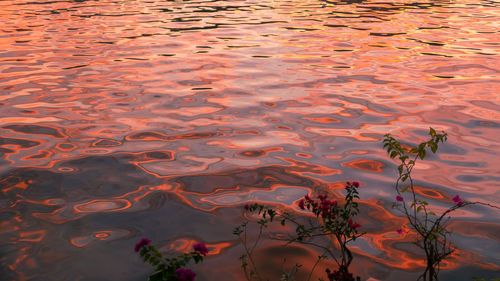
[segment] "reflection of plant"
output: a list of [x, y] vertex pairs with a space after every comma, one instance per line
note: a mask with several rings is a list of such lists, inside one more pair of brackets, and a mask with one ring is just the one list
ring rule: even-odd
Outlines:
[[[349, 242], [354, 240], [365, 233], [358, 233], [358, 229], [361, 225], [352, 220], [359, 212], [358, 203], [354, 201], [359, 198], [358, 191], [359, 183], [355, 182], [347, 182], [346, 187], [347, 193], [345, 197], [345, 203], [341, 206], [335, 201], [329, 200], [327, 195], [318, 195], [317, 200], [311, 198], [307, 195], [298, 202], [299, 209], [311, 211], [315, 215], [317, 219], [309, 221], [308, 225], [303, 224], [296, 218], [287, 212], [279, 213], [273, 209], [260, 204], [245, 205], [245, 209], [250, 212], [256, 212], [260, 217], [257, 223], [259, 226], [259, 233], [256, 240], [252, 246], [248, 246], [247, 235], [247, 230], [248, 222], [244, 222], [232, 232], [239, 237], [243, 245], [245, 252], [241, 257], [242, 267], [247, 280], [263, 280], [254, 261], [252, 254], [262, 237], [263, 231], [274, 218], [279, 218], [282, 225], [291, 224], [295, 226], [295, 234], [289, 236], [285, 239], [281, 239], [293, 244], [294, 242], [314, 246], [320, 249], [322, 253], [318, 258], [310, 272], [307, 280], [311, 279], [313, 271], [318, 264], [320, 260], [327, 258], [327, 255], [337, 263], [338, 269], [332, 273], [328, 268], [327, 271], [328, 281], [346, 281], [355, 280], [353, 276], [348, 270], [353, 258], [352, 254], [347, 245]], [[335, 248], [340, 249], [340, 256], [334, 253]], [[291, 280], [284, 273], [282, 280]], [[323, 241], [317, 241], [323, 239]]]
[[[396, 182], [395, 188], [397, 193], [396, 202], [393, 206], [402, 212], [408, 220], [411, 227], [419, 235], [415, 244], [424, 250], [426, 257], [426, 268], [424, 272], [417, 280], [429, 281], [438, 280], [438, 276], [441, 261], [450, 255], [455, 249], [449, 240], [450, 233], [446, 228], [446, 223], [450, 218], [450, 213], [460, 208], [474, 204], [478, 204], [499, 208], [491, 205], [479, 202], [467, 202], [463, 200], [457, 195], [451, 200], [456, 203], [439, 215], [433, 212], [429, 206], [428, 202], [420, 198], [415, 191], [414, 180], [411, 173], [418, 159], [423, 160], [426, 155], [426, 148], [430, 148], [433, 153], [436, 153], [439, 143], [447, 140], [446, 132], [438, 133], [431, 127], [429, 133], [431, 138], [426, 142], [422, 142], [418, 146], [409, 148], [404, 146], [398, 141], [387, 133], [383, 141], [384, 146], [391, 158], [398, 158], [400, 162], [398, 168], [399, 176]], [[402, 234], [403, 230], [398, 228], [397, 232]]]
[[196, 263], [203, 261], [203, 257], [209, 252], [204, 243], [198, 243], [193, 246], [193, 251], [171, 258], [165, 258], [156, 247], [152, 246], [149, 239], [144, 238], [136, 244], [135, 251], [139, 253], [145, 263], [146, 261], [155, 268], [155, 272], [151, 275], [149, 277], [148, 281], [193, 281], [196, 275], [194, 272], [189, 269], [184, 268], [192, 259]]

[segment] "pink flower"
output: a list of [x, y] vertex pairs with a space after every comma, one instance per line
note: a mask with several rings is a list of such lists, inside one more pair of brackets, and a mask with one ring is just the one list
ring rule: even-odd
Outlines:
[[458, 196], [460, 195], [456, 195], [453, 199], [452, 198], [453, 202], [458, 203], [462, 202], [462, 199]]
[[312, 202], [313, 208], [314, 210], [318, 208], [318, 202], [314, 201]]
[[317, 199], [324, 200], [327, 198], [327, 195], [318, 195], [317, 197], [319, 198]]
[[403, 232], [403, 230], [401, 228], [396, 230], [399, 235], [400, 233], [400, 236]]
[[351, 188], [355, 187], [353, 188], [359, 188], [360, 185], [359, 182], [353, 181], [352, 183], [348, 181], [349, 182], [346, 182], [345, 190], [346, 189], [348, 192]]
[[353, 223], [355, 224], [351, 224], [350, 227], [350, 228], [354, 230], [362, 225], [358, 224], [359, 223]]
[[249, 205], [247, 204], [246, 205], [245, 203], [244, 208], [247, 212], [249, 209]]
[[201, 255], [206, 256], [206, 255], [209, 251], [204, 243], [197, 243], [193, 245], [194, 252], [195, 251], [196, 251], [200, 253]]
[[361, 226], [361, 225], [357, 223], [353, 223], [352, 219], [349, 219], [348, 222], [349, 227], [354, 230], [359, 227]]
[[151, 242], [152, 241], [146, 238], [142, 238], [135, 246], [134, 250], [136, 251], [134, 252], [137, 252], [142, 248], [145, 246], [149, 245]]
[[196, 275], [194, 272], [189, 269], [179, 268], [178, 267], [175, 271], [176, 276], [177, 274], [178, 281], [193, 281]]
[[304, 206], [305, 202], [303, 199], [299, 201], [298, 205], [300, 209], [304, 210], [305, 208], [305, 204]]
[[402, 197], [398, 195], [397, 197], [396, 195], [396, 200], [401, 202], [402, 201], [404, 200], [403, 197]]

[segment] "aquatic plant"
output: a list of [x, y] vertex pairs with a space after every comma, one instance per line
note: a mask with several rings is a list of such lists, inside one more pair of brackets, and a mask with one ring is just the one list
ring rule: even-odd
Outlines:
[[142, 257], [143, 261], [148, 263], [155, 268], [155, 272], [149, 276], [148, 281], [192, 281], [195, 279], [196, 273], [189, 269], [183, 268], [193, 260], [196, 263], [202, 262], [204, 257], [209, 251], [205, 244], [200, 243], [193, 245], [193, 251], [170, 258], [165, 258], [161, 252], [154, 246], [150, 245], [151, 240], [143, 238], [135, 245], [135, 252], [139, 252], [140, 256]]
[[[332, 259], [338, 266], [335, 270], [326, 269], [327, 281], [359, 281], [360, 277], [356, 277], [348, 270], [354, 258], [348, 244], [366, 233], [359, 232], [360, 224], [354, 220], [359, 213], [358, 194], [359, 182], [346, 182], [345, 188], [346, 194], [342, 202], [335, 201], [326, 194], [320, 194], [313, 197], [308, 194], [297, 202], [297, 207], [302, 211], [302, 215], [297, 215], [298, 210], [291, 213], [256, 203], [244, 205], [244, 210], [250, 215], [250, 219], [237, 226], [232, 232], [239, 238], [244, 250], [240, 258], [242, 270], [247, 281], [267, 281], [259, 272], [259, 266], [254, 257], [255, 251], [264, 238], [266, 229], [272, 222], [279, 221], [282, 226], [291, 226], [295, 228], [295, 232], [271, 236], [269, 238], [286, 242], [286, 244], [297, 243], [317, 248], [320, 253], [308, 274], [307, 281], [311, 279], [319, 263], [325, 259]], [[449, 200], [454, 203], [440, 214], [436, 214], [435, 209], [417, 192], [412, 172], [417, 162], [426, 158], [428, 148], [432, 153], [436, 153], [439, 145], [447, 140], [446, 132], [438, 133], [431, 127], [429, 133], [430, 139], [415, 146], [404, 145], [389, 134], [384, 135], [383, 143], [391, 159], [399, 159], [398, 176], [395, 184], [396, 196], [392, 207], [399, 210], [408, 220], [410, 227], [418, 237], [414, 243], [424, 251], [426, 259], [426, 268], [417, 280], [437, 281], [442, 261], [453, 253], [455, 249], [450, 240], [451, 233], [447, 228], [452, 212], [467, 206], [477, 204], [500, 209], [496, 206], [481, 202], [469, 202], [456, 195]], [[149, 277], [148, 281], [193, 281], [197, 274], [184, 267], [192, 261], [198, 264], [209, 251], [203, 243], [194, 244], [193, 251], [170, 258], [166, 258], [151, 244], [151, 240], [143, 238], [135, 246], [135, 251], [139, 253], [144, 261], [155, 267], [155, 272]], [[297, 264], [288, 269], [284, 268], [286, 257], [283, 263], [280, 281], [293, 281], [301, 265]], [[252, 243], [249, 238], [248, 227], [252, 224], [258, 225], [258, 235]], [[401, 228], [396, 231], [401, 235], [405, 230]], [[474, 276], [473, 280], [484, 280]], [[311, 212], [307, 216], [303, 212]]]
[[[426, 269], [417, 280], [431, 281], [438, 280], [441, 262], [451, 254], [453, 253], [455, 249], [450, 240], [451, 233], [446, 227], [447, 223], [451, 217], [450, 214], [460, 208], [475, 204], [479, 204], [496, 208], [498, 207], [488, 204], [480, 202], [470, 202], [463, 200], [458, 194], [449, 201], [454, 201], [453, 205], [440, 214], [436, 214], [433, 210], [432, 206], [416, 192], [412, 172], [418, 160], [423, 160], [427, 154], [426, 149], [429, 147], [432, 153], [436, 153], [439, 143], [444, 143], [447, 139], [447, 135], [444, 131], [438, 134], [432, 127], [429, 131], [430, 139], [421, 143], [414, 147], [405, 146], [389, 134], [386, 134], [383, 140], [384, 147], [391, 158], [398, 158], [400, 163], [398, 170], [399, 175], [396, 181], [395, 188], [397, 194], [396, 201], [392, 206], [403, 213], [406, 217], [412, 229], [414, 230], [418, 237], [415, 244], [424, 251], [426, 258]], [[397, 230], [398, 234], [403, 234], [403, 228]]]
[[[250, 213], [255, 212], [259, 217], [258, 221], [259, 231], [256, 240], [250, 246], [247, 233], [248, 221], [235, 228], [233, 233], [239, 237], [245, 252], [240, 258], [243, 271], [247, 280], [264, 280], [260, 274], [253, 256], [255, 250], [263, 236], [264, 230], [272, 220], [280, 220], [282, 226], [289, 224], [295, 226], [295, 234], [289, 234], [287, 238], [273, 238], [284, 241], [288, 244], [297, 243], [313, 246], [322, 252], [309, 272], [307, 281], [311, 279], [313, 272], [320, 261], [329, 257], [337, 263], [338, 267], [334, 272], [327, 268], [326, 273], [329, 281], [355, 281], [354, 276], [349, 271], [349, 267], [353, 259], [348, 243], [355, 240], [364, 234], [359, 232], [360, 224], [354, 221], [354, 217], [359, 214], [359, 206], [355, 200], [360, 198], [357, 190], [359, 182], [347, 182], [345, 189], [347, 192], [342, 206], [336, 201], [328, 199], [328, 195], [324, 194], [317, 195], [317, 200], [307, 195], [298, 202], [298, 207], [303, 210], [307, 210], [313, 213], [316, 219], [310, 219], [307, 225], [301, 222], [300, 219], [288, 212], [279, 212], [273, 209], [257, 203], [243, 206]], [[293, 275], [283, 271], [281, 280], [293, 281]], [[296, 265], [288, 272], [296, 272], [300, 265]], [[340, 254], [335, 253], [338, 248]]]

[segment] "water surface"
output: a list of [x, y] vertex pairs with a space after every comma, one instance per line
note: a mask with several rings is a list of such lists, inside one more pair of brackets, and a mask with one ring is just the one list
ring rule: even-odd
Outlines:
[[[340, 198], [345, 180], [361, 181], [362, 230], [369, 233], [355, 245], [356, 261], [352, 269], [365, 279], [392, 280], [413, 279], [422, 269], [422, 258], [412, 244], [412, 234], [400, 236], [394, 231], [406, 222], [392, 208], [396, 162], [389, 161], [379, 142], [387, 132], [410, 144], [425, 140], [429, 126], [448, 132], [449, 141], [415, 169], [419, 190], [435, 206], [447, 209], [456, 193], [466, 200], [499, 204], [498, 141], [500, 122], [499, 27], [500, 1], [320, 1], [316, 0], [210, 1], [86, 1], [0, 1], [0, 189], [0, 273], [3, 280], [145, 280], [150, 271], [133, 252], [134, 243], [146, 236], [167, 253], [187, 251], [194, 242], [205, 242], [213, 252], [202, 266], [195, 267], [200, 280], [243, 280], [237, 258], [243, 252], [231, 229], [243, 220], [242, 206], [249, 202], [278, 203], [281, 208], [296, 210], [295, 202], [307, 193], [327, 192]], [[450, 280], [471, 280], [470, 276], [499, 277], [500, 227], [498, 212], [477, 206], [456, 213], [452, 226], [458, 251], [446, 263], [441, 274]], [[301, 247], [290, 250], [290, 258], [308, 266], [316, 254]], [[271, 245], [265, 255], [280, 268], [280, 253]]]

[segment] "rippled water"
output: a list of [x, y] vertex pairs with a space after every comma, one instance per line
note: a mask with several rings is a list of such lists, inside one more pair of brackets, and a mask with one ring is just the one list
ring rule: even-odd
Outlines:
[[[416, 167], [419, 189], [434, 205], [448, 207], [455, 193], [467, 200], [499, 204], [500, 64], [500, 1], [320, 1], [316, 0], [210, 1], [109, 0], [87, 1], [4, 0], [0, 2], [0, 210], [0, 275], [2, 280], [145, 280], [151, 270], [133, 252], [133, 245], [142, 237], [150, 238], [166, 252], [185, 251], [195, 242], [205, 242], [213, 252], [202, 266], [195, 267], [200, 280], [243, 280], [237, 258], [243, 251], [230, 230], [243, 220], [241, 206], [250, 201], [279, 202], [283, 208], [293, 208], [295, 201], [309, 192], [327, 191], [339, 197], [345, 180], [359, 180], [362, 201], [360, 223], [368, 234], [355, 244], [356, 259], [352, 269], [364, 278], [371, 277], [380, 280], [412, 280], [422, 269], [421, 257], [411, 244], [411, 235], [400, 237], [394, 231], [406, 221], [390, 208], [394, 196], [395, 162], [390, 161], [381, 148], [382, 135], [389, 132], [408, 142], [424, 141], [429, 126], [449, 132], [449, 140], [436, 155]], [[470, 276], [499, 277], [500, 225], [498, 213], [478, 206], [459, 212], [453, 224], [455, 242], [459, 249], [443, 268], [443, 277], [453, 280], [471, 280]], [[307, 266], [316, 254], [298, 247], [289, 254]], [[270, 248], [269, 263], [281, 268], [280, 254]]]

